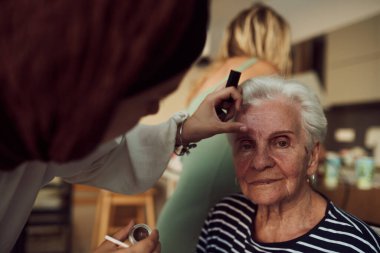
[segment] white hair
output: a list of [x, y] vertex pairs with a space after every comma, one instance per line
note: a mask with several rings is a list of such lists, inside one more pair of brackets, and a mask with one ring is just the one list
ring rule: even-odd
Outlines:
[[323, 109], [317, 96], [311, 89], [304, 85], [293, 81], [289, 81], [276, 77], [258, 77], [260, 78], [255, 78], [245, 81], [241, 86], [243, 97], [243, 108], [250, 105], [258, 105], [264, 101], [273, 101], [279, 99], [283, 100], [284, 99], [290, 103], [297, 105], [300, 109], [301, 119], [302, 125], [307, 134], [309, 145], [312, 145], [318, 142], [322, 143], [326, 135], [327, 129], [327, 121]]

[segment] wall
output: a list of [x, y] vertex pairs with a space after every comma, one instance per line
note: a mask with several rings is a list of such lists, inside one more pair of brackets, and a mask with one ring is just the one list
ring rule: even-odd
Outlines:
[[326, 73], [326, 84], [328, 100], [330, 104], [337, 105], [359, 103], [371, 101], [380, 101], [380, 14], [374, 17], [328, 34], [327, 36]]

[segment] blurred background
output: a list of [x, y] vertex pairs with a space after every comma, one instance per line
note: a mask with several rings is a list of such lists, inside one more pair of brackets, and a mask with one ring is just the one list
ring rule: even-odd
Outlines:
[[[380, 0], [267, 0], [260, 1], [276, 10], [289, 22], [292, 32], [292, 54], [293, 66], [291, 78], [305, 83], [317, 92], [324, 107], [329, 122], [328, 133], [325, 145], [325, 159], [314, 182], [316, 187], [343, 208], [374, 225], [380, 226], [380, 147]], [[26, 244], [24, 252], [89, 252], [92, 247], [101, 241], [105, 233], [109, 233], [126, 224], [132, 218], [139, 222], [147, 223], [154, 227], [162, 206], [174, 190], [182, 168], [178, 160], [173, 159], [169, 167], [155, 187], [143, 194], [129, 197], [113, 195], [107, 192], [80, 185], [69, 186], [57, 179], [40, 193], [22, 239]], [[201, 58], [188, 73], [177, 91], [162, 101], [159, 113], [142, 119], [143, 124], [155, 124], [165, 121], [175, 112], [186, 109], [186, 99], [195, 81], [207, 65], [215, 58], [225, 27], [233, 16], [256, 1], [250, 0], [212, 0], [211, 5], [211, 16], [207, 42]]]

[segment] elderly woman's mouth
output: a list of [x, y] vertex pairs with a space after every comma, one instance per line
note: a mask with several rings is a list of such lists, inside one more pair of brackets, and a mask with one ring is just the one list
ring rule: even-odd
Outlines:
[[256, 180], [249, 182], [249, 184], [254, 185], [267, 185], [277, 182], [281, 180], [281, 178], [277, 178], [279, 179], [264, 179]]

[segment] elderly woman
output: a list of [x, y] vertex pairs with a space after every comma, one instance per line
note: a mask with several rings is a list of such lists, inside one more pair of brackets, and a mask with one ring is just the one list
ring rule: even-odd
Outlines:
[[311, 187], [308, 180], [317, 170], [320, 145], [325, 135], [327, 123], [319, 101], [313, 93], [303, 85], [274, 78], [259, 78], [246, 81], [242, 86], [243, 98], [243, 107], [235, 119], [248, 125], [248, 133], [230, 135], [237, 180], [241, 188], [242, 194], [237, 194], [227, 197], [215, 205], [210, 212], [202, 230], [197, 247], [197, 252], [364, 252], [380, 252], [380, 237], [365, 223], [352, 215], [338, 208], [330, 201]]

